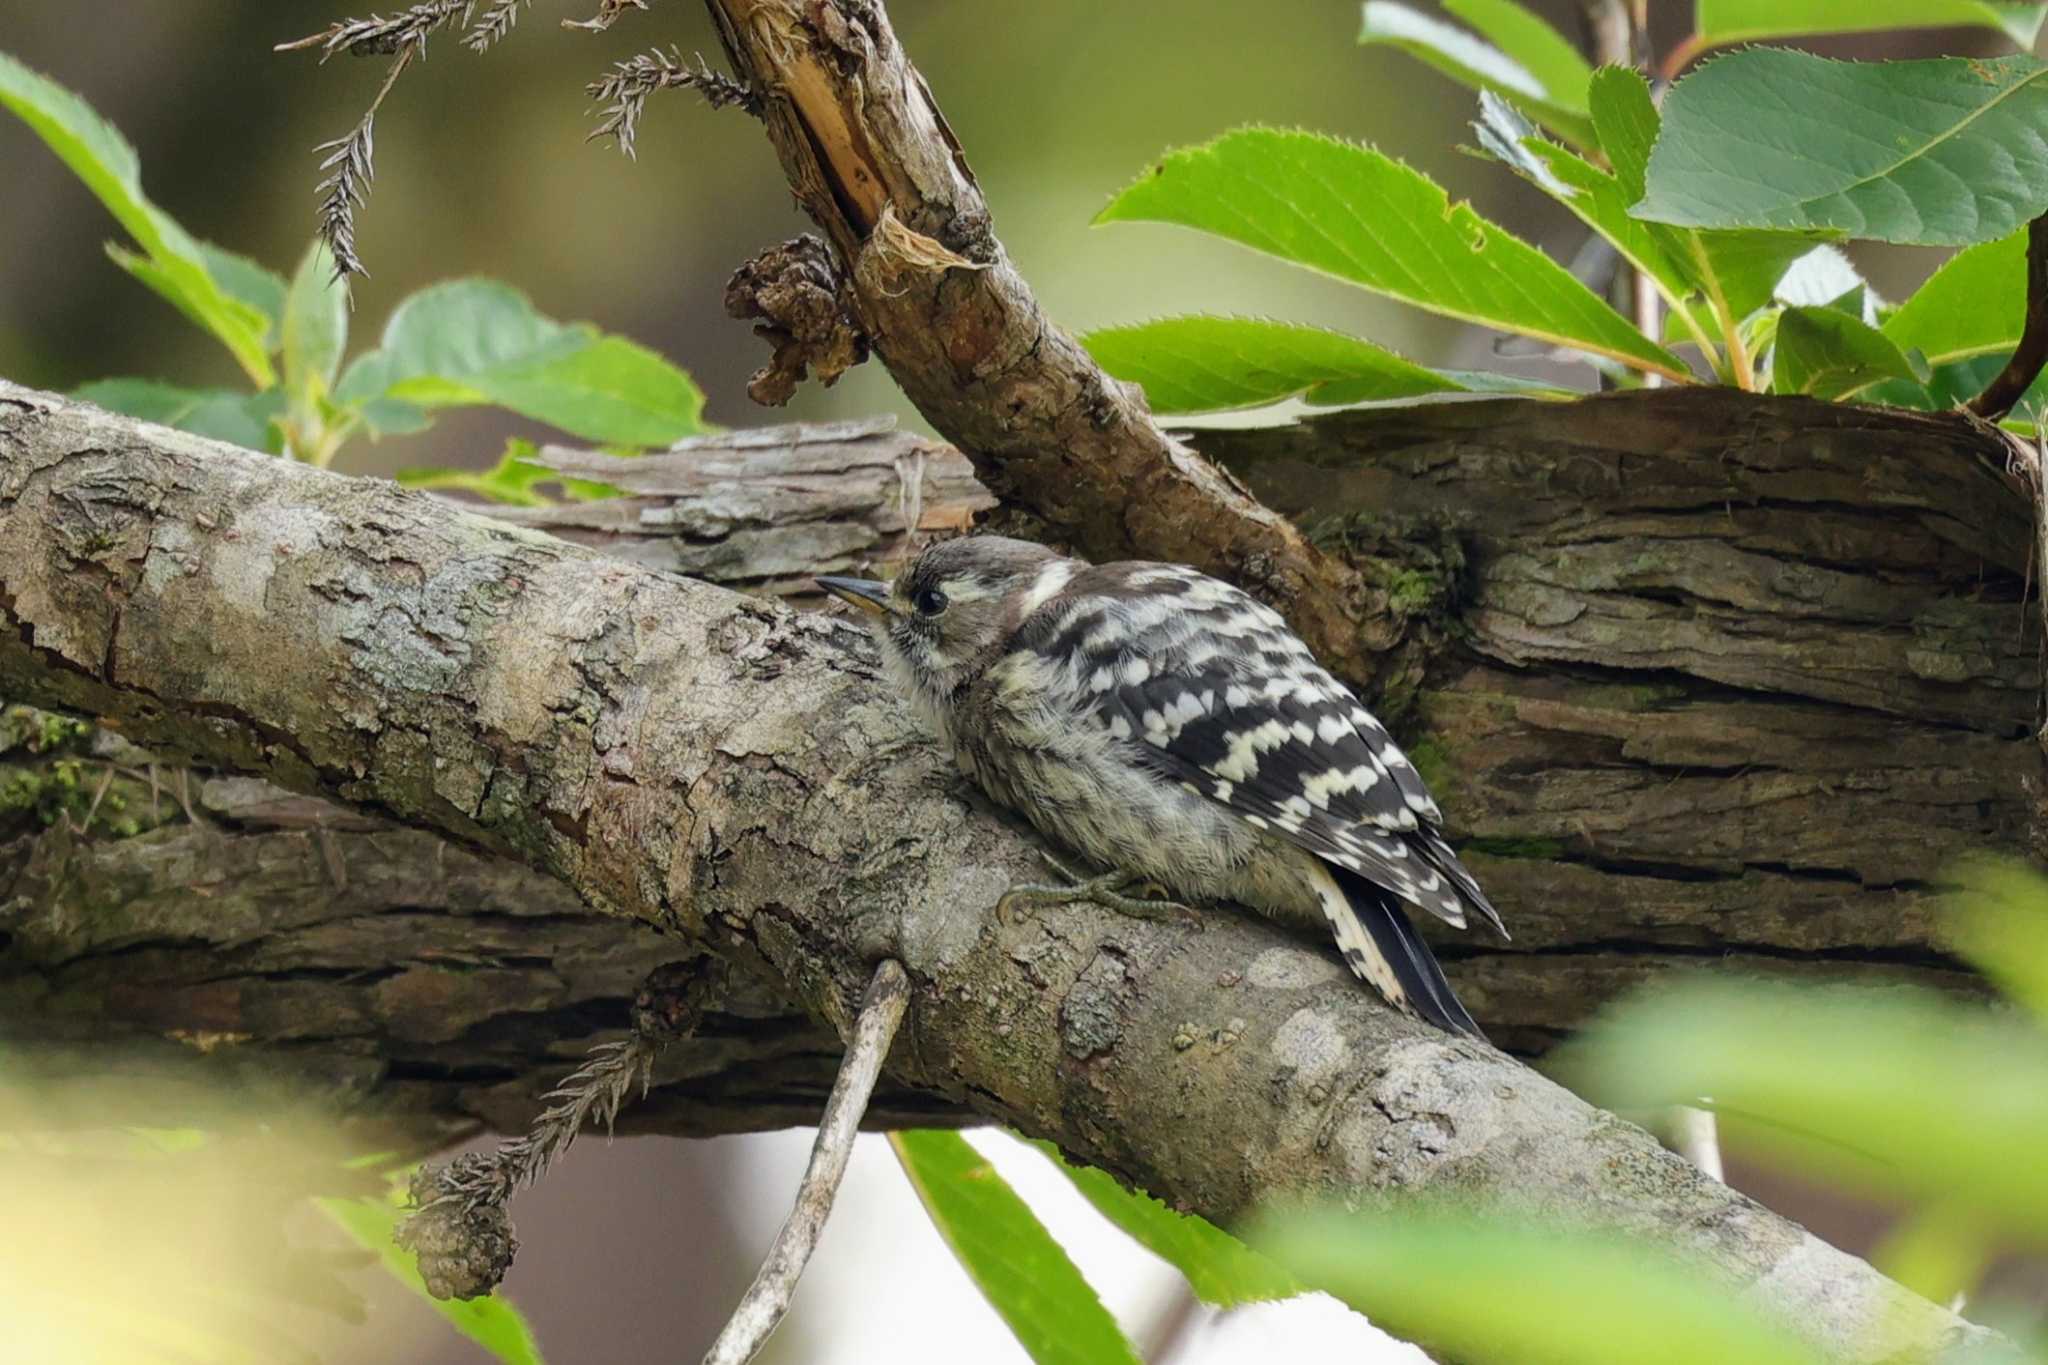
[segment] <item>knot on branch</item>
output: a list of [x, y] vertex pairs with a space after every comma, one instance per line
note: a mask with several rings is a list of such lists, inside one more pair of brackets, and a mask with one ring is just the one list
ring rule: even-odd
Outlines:
[[868, 341], [846, 300], [842, 281], [829, 247], [815, 235], [807, 234], [764, 252], [738, 269], [728, 282], [724, 298], [727, 315], [739, 320], [760, 319], [753, 331], [775, 348], [770, 362], [749, 380], [748, 395], [764, 406], [782, 406], [792, 397], [799, 382], [812, 374], [828, 388], [847, 370], [868, 358]]
[[[470, 1153], [441, 1168], [422, 1165], [411, 1178], [410, 1197], [419, 1210], [404, 1222], [394, 1237], [398, 1244], [414, 1253], [427, 1293], [438, 1299], [471, 1299], [491, 1293], [511, 1267], [519, 1245], [503, 1200], [512, 1192], [501, 1165], [482, 1153]], [[451, 1180], [467, 1185], [505, 1184], [499, 1199], [463, 1200], [444, 1198], [444, 1183]]]

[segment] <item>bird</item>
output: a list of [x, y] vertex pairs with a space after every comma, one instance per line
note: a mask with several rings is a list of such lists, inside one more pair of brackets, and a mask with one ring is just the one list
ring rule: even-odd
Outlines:
[[1296, 931], [1329, 932], [1347, 965], [1394, 1007], [1451, 1033], [1485, 1038], [1402, 907], [1406, 905], [1462, 928], [1476, 919], [1507, 939], [1500, 916], [1443, 836], [1443, 816], [1411, 762], [1367, 708], [1323, 667], [1277, 612], [1237, 587], [1183, 565], [1137, 561], [1091, 564], [1030, 541], [974, 534], [927, 546], [891, 581], [820, 575], [819, 588], [868, 612], [889, 675], [925, 726], [988, 797], [1025, 817], [1044, 837], [1108, 871], [1073, 886], [1012, 888], [1042, 899], [1094, 899], [1133, 914], [1166, 904], [1121, 894], [1145, 882], [1191, 900], [1234, 902]]

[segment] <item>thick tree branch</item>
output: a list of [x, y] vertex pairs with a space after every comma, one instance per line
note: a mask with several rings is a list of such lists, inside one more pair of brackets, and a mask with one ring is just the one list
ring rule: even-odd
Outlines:
[[[865, 637], [845, 625], [641, 571], [378, 484], [350, 481], [107, 415], [63, 399], [0, 384], [0, 693], [97, 716], [164, 753], [242, 769], [526, 861], [571, 885], [592, 907], [669, 931], [688, 950], [717, 950], [843, 1031], [875, 961], [904, 962], [912, 996], [891, 1079], [1020, 1127], [1226, 1224], [1261, 1201], [1294, 1193], [1374, 1202], [1393, 1190], [1457, 1190], [1645, 1234], [1694, 1254], [1788, 1315], [1835, 1359], [1871, 1359], [1881, 1331], [1940, 1352], [1982, 1335], [1738, 1195], [1496, 1051], [1431, 1032], [1380, 1007], [1328, 955], [1237, 916], [1213, 916], [1206, 931], [1129, 921], [1080, 906], [1008, 927], [984, 913], [1003, 888], [1035, 869], [1035, 844], [963, 796], [878, 679]], [[191, 1019], [146, 1021], [161, 1034], [199, 1026], [215, 1036], [195, 1063], [232, 1076], [249, 1001], [212, 997]], [[398, 993], [425, 1002], [476, 987], [461, 969], [404, 974]], [[18, 928], [9, 955], [49, 951]]]

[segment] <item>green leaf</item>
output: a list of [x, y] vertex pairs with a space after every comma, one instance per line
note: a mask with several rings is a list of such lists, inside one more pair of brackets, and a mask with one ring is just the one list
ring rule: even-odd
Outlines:
[[931, 1218], [970, 1277], [1037, 1365], [1138, 1365], [1139, 1356], [1065, 1252], [992, 1166], [957, 1131], [917, 1130], [890, 1134], [892, 1146]]
[[1221, 1308], [1294, 1297], [1308, 1290], [1282, 1267], [1197, 1215], [1177, 1213], [1144, 1191], [1127, 1188], [1099, 1168], [1068, 1163], [1051, 1143], [1033, 1142], [1099, 1211], [1140, 1245], [1179, 1269], [1200, 1301]]
[[[1645, 225], [1692, 289], [1698, 290], [1732, 324], [1768, 302], [1784, 271], [1818, 239], [1820, 234], [1740, 231], [1693, 231], [1660, 224]], [[1631, 207], [1644, 197], [1648, 164], [1662, 124], [1646, 80], [1634, 69], [1610, 66], [1595, 72], [1588, 99], [1601, 143], [1611, 162], [1620, 193]]]
[[1681, 381], [1690, 377], [1681, 361], [1643, 335], [1555, 261], [1460, 203], [1453, 205], [1440, 185], [1376, 150], [1309, 133], [1252, 128], [1229, 133], [1206, 145], [1171, 152], [1145, 176], [1114, 198], [1095, 221], [1149, 220], [1195, 227], [1445, 315], [1638, 365]]
[[496, 503], [521, 506], [546, 506], [557, 502], [540, 491], [544, 485], [556, 485], [569, 501], [592, 501], [621, 495], [619, 490], [603, 483], [567, 477], [535, 460], [537, 452], [532, 443], [516, 439], [510, 440], [499, 461], [490, 470], [478, 471], [436, 467], [409, 468], [398, 471], [395, 480], [406, 487], [442, 491], [466, 491]]
[[1994, 352], [2009, 352], [2017, 343], [2024, 326], [2027, 230], [2023, 227], [2005, 237], [1960, 251], [1943, 264], [1883, 325], [1883, 332], [1902, 348], [1918, 348], [1936, 365]]
[[113, 411], [257, 451], [276, 454], [280, 447], [277, 432], [272, 423], [284, 410], [283, 394], [274, 389], [255, 394], [219, 389], [195, 390], [147, 379], [119, 378], [91, 382], [74, 390], [74, 396]]
[[686, 374], [646, 348], [583, 324], [563, 325], [540, 316], [521, 293], [496, 282], [472, 279], [431, 286], [403, 302], [388, 320], [380, 348], [355, 359], [335, 389], [340, 401], [357, 404], [375, 398], [397, 399], [424, 408], [492, 403], [551, 425], [585, 440], [619, 446], [663, 446], [701, 430], [702, 393]]
[[1828, 230], [1899, 243], [1966, 245], [2004, 236], [2048, 207], [2048, 67], [2030, 57], [1858, 63], [1835, 61], [1792, 50], [1756, 48], [1717, 58], [1674, 86], [1664, 104], [1663, 132], [1649, 161], [1646, 194], [1636, 213], [1652, 220], [1693, 227]]
[[1555, 1226], [1482, 1219], [1448, 1209], [1381, 1216], [1336, 1213], [1300, 1214], [1267, 1223], [1253, 1243], [1316, 1288], [1324, 1289], [1397, 1337], [1429, 1343], [1433, 1357], [1472, 1361], [1513, 1361], [1520, 1365], [1715, 1365], [1817, 1365], [1817, 1360], [1732, 1285], [1704, 1270], [1669, 1257], [1657, 1248]]
[[1934, 1201], [1981, 1217], [1988, 1226], [2029, 1245], [2048, 1246], [2048, 1164], [2040, 1159], [2041, 1134], [2048, 1129], [2048, 1045], [2040, 1028], [1920, 989], [1894, 985], [1882, 989], [1700, 978], [1663, 983], [1654, 998], [1639, 998], [1614, 1010], [1557, 1059], [1577, 1089], [1610, 1108], [1646, 1109], [1710, 1097], [1730, 1150], [1747, 1150], [1837, 1184], [1892, 1198]]
[[[1381, 0], [1365, 0], [1359, 43], [1392, 45], [1466, 86], [1496, 93], [1577, 146], [1591, 147], [1595, 135], [1586, 111], [1584, 62], [1579, 60], [1577, 73], [1564, 72], [1556, 53], [1549, 50], [1508, 12], [1520, 8], [1497, 0], [1467, 0], [1465, 7], [1490, 22], [1497, 36], [1504, 31], [1522, 47], [1534, 52], [1550, 79], [1522, 61], [1463, 30], [1405, 5]], [[1527, 25], [1547, 29], [1540, 19], [1521, 11]]]
[[1333, 331], [1267, 320], [1193, 315], [1096, 330], [1081, 338], [1098, 362], [1114, 377], [1142, 385], [1152, 410], [1158, 413], [1203, 412], [1263, 405], [1299, 395], [1316, 404], [1377, 401], [1466, 389], [1457, 379], [1420, 366], [1371, 343]]
[[1965, 890], [1954, 907], [1948, 924], [1956, 947], [2014, 1001], [2032, 1010], [2042, 1023], [2048, 1026], [2048, 881], [2022, 863], [1983, 861], [1967, 868]]
[[512, 1303], [496, 1294], [469, 1300], [442, 1300], [428, 1294], [414, 1255], [396, 1243], [395, 1234], [404, 1216], [401, 1195], [396, 1190], [388, 1199], [318, 1199], [321, 1209], [365, 1249], [376, 1253], [387, 1271], [434, 1308], [454, 1329], [504, 1365], [545, 1365], [537, 1340], [522, 1314]]
[[1929, 375], [1923, 363], [1918, 371], [1906, 355], [1880, 331], [1848, 313], [1827, 306], [1786, 308], [1777, 322], [1771, 389], [1779, 393], [1802, 393], [1831, 400], [1886, 379], [1923, 379]]
[[138, 158], [132, 146], [78, 96], [0, 52], [0, 104], [21, 118], [94, 194], [143, 250], [149, 268], [137, 276], [227, 347], [258, 388], [275, 383], [265, 339], [270, 321], [255, 307], [230, 293], [210, 272], [202, 246], [142, 193]]
[[2048, 5], [2033, 3], [1989, 3], [1985, 0], [1697, 0], [1696, 25], [1699, 46], [1715, 46], [1796, 35], [1861, 32], [1898, 28], [1979, 26], [1999, 29], [2021, 47], [2031, 49], [2048, 13]]
[[282, 342], [277, 327], [283, 315], [286, 283], [282, 276], [248, 257], [205, 242], [199, 242], [199, 250], [208, 272], [217, 284], [228, 294], [253, 308], [267, 320], [263, 341], [267, 353], [274, 353]]
[[287, 386], [296, 391], [314, 392], [324, 396], [333, 385], [347, 341], [349, 305], [346, 289], [334, 283], [333, 255], [324, 242], [316, 239], [303, 257], [291, 281], [282, 316], [281, 337]]
[[1443, 9], [1468, 24], [1536, 78], [1548, 97], [1582, 116], [1588, 112], [1587, 96], [1592, 69], [1574, 42], [1517, 0], [1443, 0]]

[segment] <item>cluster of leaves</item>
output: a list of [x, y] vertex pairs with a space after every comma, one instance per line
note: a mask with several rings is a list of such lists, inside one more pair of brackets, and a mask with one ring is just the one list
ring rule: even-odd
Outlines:
[[[625, 452], [666, 445], [702, 431], [702, 393], [686, 373], [642, 346], [587, 324], [562, 324], [542, 316], [518, 290], [483, 279], [456, 280], [428, 287], [397, 304], [377, 345], [348, 358], [350, 305], [327, 246], [316, 241], [289, 279], [241, 255], [198, 241], [144, 195], [135, 149], [79, 97], [0, 52], [0, 105], [20, 117], [104, 204], [133, 240], [136, 250], [109, 243], [109, 256], [227, 349], [249, 381], [247, 389], [191, 388], [150, 379], [115, 378], [84, 385], [78, 395], [117, 412], [326, 467], [355, 438], [420, 433], [443, 410], [488, 404], [546, 424], [581, 440]], [[572, 499], [607, 495], [604, 486], [561, 479], [531, 461], [532, 448], [515, 442], [492, 470], [482, 473], [442, 469], [409, 470], [400, 479], [415, 485], [464, 489], [497, 501], [528, 504], [543, 500], [539, 485], [551, 481]]]
[[[2019, 343], [2026, 311], [2026, 223], [2048, 209], [2048, 65], [2028, 56], [1855, 64], [1764, 46], [1716, 57], [1670, 88], [1660, 108], [1648, 79], [1634, 68], [1590, 66], [1566, 38], [1514, 0], [1444, 0], [1473, 33], [1401, 4], [1366, 2], [1361, 42], [1395, 45], [1479, 91], [1478, 148], [1555, 199], [1607, 243], [1663, 305], [1662, 334], [1650, 336], [1560, 263], [1450, 196], [1428, 176], [1375, 149], [1312, 133], [1249, 127], [1170, 154], [1108, 204], [1097, 221], [1148, 220], [1197, 228], [1435, 313], [1538, 341], [1591, 362], [1617, 383], [1716, 381], [1754, 389], [1939, 409], [1975, 392]], [[1292, 397], [1328, 405], [1530, 385], [1504, 376], [1432, 369], [1340, 332], [1265, 320], [1186, 315], [1091, 333], [1085, 340], [1105, 369], [1144, 386], [1157, 411], [1190, 412], [1257, 405]], [[2031, 44], [2048, 10], [2043, 4], [1846, 0], [1698, 0], [1697, 30], [1680, 54], [1791, 33], [1861, 31], [1908, 23], [1979, 23]], [[1898, 306], [1881, 301], [1831, 243], [1852, 238], [1961, 248], [1916, 294]]]
[[[1705, 975], [1624, 1002], [1562, 1054], [1558, 1065], [1585, 1094], [1621, 1109], [1711, 1103], [1731, 1148], [1849, 1191], [1899, 1204], [1907, 1213], [1877, 1260], [1883, 1270], [1935, 1300], [1972, 1296], [1974, 1315], [2040, 1341], [2041, 1322], [2016, 1305], [1975, 1299], [1985, 1269], [1999, 1249], [2048, 1252], [2048, 1167], [2038, 1159], [2039, 1134], [2048, 1123], [2048, 883], [2023, 869], [1989, 864], [1970, 871], [1951, 920], [1954, 947], [2007, 992], [2012, 1008], [1970, 1004], [1922, 988], [1777, 984]], [[1245, 1242], [1043, 1149], [1113, 1224], [1181, 1271], [1202, 1302], [1227, 1307], [1323, 1289], [1390, 1331], [1462, 1359], [1628, 1365], [1649, 1359], [1703, 1365], [1734, 1361], [1813, 1365], [1817, 1358], [1795, 1332], [1709, 1274], [1660, 1248], [1463, 1206], [1410, 1207], [1386, 1213], [1292, 1212], [1262, 1222]], [[956, 1132], [921, 1131], [891, 1139], [920, 1196], [960, 1261], [1036, 1362], [1135, 1362], [1139, 1356], [1061, 1247], [992, 1166]]]

